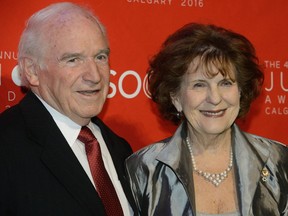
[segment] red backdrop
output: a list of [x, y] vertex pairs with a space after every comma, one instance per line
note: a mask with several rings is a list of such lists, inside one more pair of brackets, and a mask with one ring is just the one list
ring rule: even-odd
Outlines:
[[[111, 76], [110, 91], [108, 102], [100, 116], [104, 121], [120, 135], [126, 138], [135, 150], [172, 134], [176, 126], [159, 118], [155, 106], [147, 96], [145, 88], [145, 74], [149, 57], [155, 53], [165, 38], [171, 33], [186, 23], [191, 22], [213, 23], [233, 30], [243, 34], [252, 41], [256, 48], [260, 61], [265, 67], [265, 80], [263, 94], [253, 105], [252, 110], [244, 121], [240, 122], [241, 127], [246, 131], [277, 140], [288, 144], [287, 128], [288, 112], [288, 57], [287, 53], [288, 49], [287, 37], [288, 33], [287, 23], [288, 17], [288, 1], [284, 0], [269, 1], [257, 0], [224, 0], [218, 1], [210, 0], [83, 0], [81, 1], [72, 1], [86, 4], [92, 8], [107, 28], [112, 51], [111, 56]], [[23, 96], [19, 86], [19, 79], [14, 69], [17, 64], [17, 47], [20, 35], [24, 27], [25, 22], [31, 14], [49, 4], [58, 1], [52, 0], [1, 0], [0, 7], [0, 101], [0, 112], [17, 103]]]

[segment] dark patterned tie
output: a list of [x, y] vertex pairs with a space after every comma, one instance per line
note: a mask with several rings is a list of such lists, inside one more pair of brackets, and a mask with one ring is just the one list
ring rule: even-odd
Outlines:
[[123, 212], [117, 195], [113, 185], [109, 176], [104, 166], [101, 154], [101, 150], [99, 144], [97, 140], [89, 128], [85, 126], [83, 126], [78, 137], [79, 140], [85, 144], [85, 148], [90, 168], [91, 173], [98, 193], [104, 205], [107, 216], [123, 216]]

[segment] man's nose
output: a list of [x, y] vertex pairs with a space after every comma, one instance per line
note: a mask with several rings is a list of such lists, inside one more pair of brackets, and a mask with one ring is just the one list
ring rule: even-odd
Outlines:
[[97, 63], [93, 58], [87, 58], [85, 62], [85, 72], [84, 77], [83, 75], [84, 80], [94, 82], [92, 83], [96, 83], [100, 82], [101, 78], [101, 76], [98, 64]]

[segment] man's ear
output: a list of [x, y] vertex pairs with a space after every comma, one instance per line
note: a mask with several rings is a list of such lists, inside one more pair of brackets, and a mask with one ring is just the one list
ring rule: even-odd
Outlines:
[[39, 81], [38, 72], [39, 68], [38, 64], [36, 64], [34, 60], [30, 58], [26, 57], [21, 60], [22, 76], [23, 74], [28, 82], [29, 82], [30, 86], [37, 86], [39, 85]]
[[182, 112], [183, 108], [182, 110], [182, 106], [180, 102], [179, 96], [174, 94], [170, 93], [170, 97], [173, 104], [177, 110], [178, 112]]

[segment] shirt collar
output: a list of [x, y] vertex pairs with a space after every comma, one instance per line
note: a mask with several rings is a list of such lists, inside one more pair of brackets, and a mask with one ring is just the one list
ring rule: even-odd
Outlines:
[[77, 138], [80, 132], [81, 126], [77, 124], [69, 118], [58, 111], [48, 104], [41, 98], [36, 94], [35, 94], [43, 104], [48, 111], [50, 113], [56, 124], [62, 133], [68, 143], [70, 147], [73, 145]]

